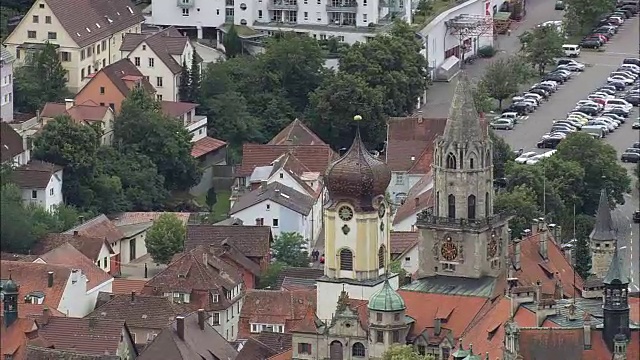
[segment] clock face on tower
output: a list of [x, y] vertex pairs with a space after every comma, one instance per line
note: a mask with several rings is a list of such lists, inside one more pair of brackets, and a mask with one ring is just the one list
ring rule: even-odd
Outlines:
[[458, 255], [458, 249], [457, 247], [449, 237], [442, 245], [441, 248], [441, 254], [444, 259], [448, 261], [452, 261], [456, 259]]
[[347, 206], [341, 206], [338, 211], [340, 219], [344, 221], [350, 221], [353, 217], [353, 212], [351, 208]]
[[382, 203], [381, 203], [378, 208], [378, 214], [380, 218], [383, 218], [385, 214], [386, 210], [385, 205]]
[[492, 237], [487, 246], [487, 253], [488, 257], [492, 258], [496, 256], [497, 252], [497, 242], [495, 237]]

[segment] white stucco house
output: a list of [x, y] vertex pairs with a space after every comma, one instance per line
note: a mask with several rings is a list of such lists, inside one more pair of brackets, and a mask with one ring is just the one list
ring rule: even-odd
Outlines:
[[303, 193], [280, 182], [276, 181], [270, 183], [265, 181], [262, 185], [243, 196], [235, 202], [229, 213], [233, 217], [242, 220], [244, 224], [250, 224], [262, 226], [270, 226], [274, 237], [286, 232], [299, 233], [311, 245], [320, 233], [322, 222], [322, 205], [318, 199]]
[[122, 58], [129, 58], [154, 87], [156, 91], [157, 100], [174, 101], [180, 101], [178, 94], [181, 73], [183, 62], [190, 70], [193, 59], [194, 51], [188, 37], [184, 36], [174, 27], [169, 28], [153, 33], [145, 33], [139, 34], [135, 33], [127, 34], [119, 50]]
[[21, 166], [14, 169], [12, 173], [12, 181], [21, 189], [23, 203], [35, 205], [42, 207], [48, 211], [54, 211], [56, 206], [63, 204], [62, 183], [63, 185], [63, 168], [60, 166], [36, 160], [32, 160], [27, 164]]
[[140, 33], [144, 18], [137, 8], [128, 0], [93, 1], [73, 0], [36, 0], [18, 25], [5, 40], [4, 44], [11, 55], [15, 57], [17, 63], [22, 63], [29, 54], [42, 48], [47, 41], [57, 47], [63, 68], [67, 71], [68, 87], [74, 93], [79, 91], [86, 82], [87, 76], [110, 64], [120, 60], [119, 48], [126, 33]]
[[13, 119], [13, 63], [15, 59], [7, 49], [0, 45], [0, 121], [7, 122], [11, 122]]
[[341, 41], [352, 44], [358, 41], [363, 42], [368, 38], [385, 31], [396, 17], [411, 22], [411, 0], [393, 0], [389, 1], [373, 0], [266, 0], [262, 1], [228, 0], [219, 0], [203, 2], [196, 0], [155, 0], [145, 12], [146, 23], [164, 26], [177, 26], [183, 29], [192, 28], [199, 39], [221, 38], [225, 24], [234, 24], [238, 26], [247, 26], [261, 33], [270, 35], [283, 31], [290, 31], [311, 36], [320, 40], [334, 37]]
[[418, 214], [422, 211], [433, 206], [434, 201], [433, 180], [431, 173], [423, 176], [408, 192], [406, 200], [400, 205], [394, 213], [392, 227], [394, 231], [417, 231], [416, 223]]

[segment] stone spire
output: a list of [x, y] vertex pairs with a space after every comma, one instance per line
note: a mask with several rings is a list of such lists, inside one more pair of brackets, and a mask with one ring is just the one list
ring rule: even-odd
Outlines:
[[616, 233], [613, 227], [613, 223], [609, 206], [609, 203], [606, 191], [605, 189], [601, 189], [600, 199], [597, 211], [595, 224], [594, 229], [591, 235], [591, 240], [597, 240], [601, 241], [614, 240], [616, 239]]
[[475, 104], [473, 94], [473, 86], [470, 81], [466, 72], [462, 70], [454, 93], [452, 103], [443, 136], [445, 141], [461, 143], [483, 139], [486, 135], [486, 131], [483, 130]]
[[605, 285], [618, 284], [629, 284], [629, 278], [628, 274], [625, 270], [625, 267], [623, 263], [623, 259], [619, 255], [619, 250], [616, 245], [616, 248], [612, 260], [605, 278], [604, 278], [603, 282]]

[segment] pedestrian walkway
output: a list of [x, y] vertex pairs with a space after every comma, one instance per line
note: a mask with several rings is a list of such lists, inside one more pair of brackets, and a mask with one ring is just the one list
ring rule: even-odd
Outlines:
[[[543, 22], [551, 20], [560, 20], [562, 17], [562, 12], [558, 11], [553, 12], [553, 3], [549, 8], [549, 3], [542, 0], [530, 0], [527, 5], [527, 15], [523, 21], [512, 24], [511, 30], [511, 35], [498, 35], [498, 39], [494, 41], [494, 46], [498, 52], [492, 59], [478, 59], [473, 64], [464, 66], [464, 70], [468, 73], [469, 77], [472, 81], [477, 81], [484, 73], [489, 63], [497, 59], [509, 56], [518, 52], [520, 48], [520, 43], [518, 36], [530, 29]], [[450, 105], [457, 80], [455, 79], [449, 82], [434, 82], [427, 91], [427, 102], [416, 113], [421, 112], [422, 116], [429, 118], [444, 118], [448, 116]]]

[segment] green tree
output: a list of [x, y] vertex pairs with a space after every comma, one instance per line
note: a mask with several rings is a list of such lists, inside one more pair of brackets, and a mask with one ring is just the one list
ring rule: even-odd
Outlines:
[[227, 58], [232, 58], [242, 54], [243, 50], [243, 46], [242, 41], [238, 34], [237, 30], [233, 24], [232, 24], [225, 35], [223, 39], [223, 44], [225, 52]]
[[434, 360], [433, 356], [429, 355], [421, 355], [416, 352], [410, 345], [392, 345], [389, 349], [384, 352], [382, 359], [385, 360]]
[[411, 275], [407, 273], [407, 272], [401, 265], [400, 259], [396, 259], [390, 263], [389, 270], [393, 273], [398, 274], [399, 285], [402, 286], [406, 284], [411, 280], [407, 281], [407, 277]]
[[186, 234], [186, 230], [184, 225], [180, 219], [174, 214], [166, 213], [157, 218], [147, 233], [145, 242], [148, 252], [156, 263], [163, 264], [168, 264], [173, 256], [177, 253], [182, 251]]
[[190, 84], [190, 73], [186, 63], [183, 59], [180, 75], [178, 91], [178, 96], [181, 101], [186, 102], [190, 102], [191, 93]]
[[134, 89], [122, 103], [122, 108], [114, 123], [114, 143], [124, 152], [137, 152], [149, 158], [155, 165], [159, 174], [164, 177], [164, 187], [168, 190], [187, 190], [199, 182], [202, 174], [195, 159], [191, 155], [192, 144], [191, 139], [192, 135], [186, 130], [178, 119], [163, 115], [159, 109], [161, 105], [142, 89]]
[[22, 204], [21, 193], [20, 189], [16, 186], [12, 184], [7, 184], [1, 187], [0, 206], [1, 213], [0, 220], [0, 244], [3, 251], [8, 252], [26, 253], [31, 247], [36, 239], [32, 231], [32, 226], [28, 212]]
[[423, 45], [416, 39], [415, 33], [407, 23], [397, 21], [388, 35], [380, 35], [365, 43], [357, 43], [348, 49], [340, 60], [339, 69], [343, 72], [362, 77], [371, 88], [383, 88], [384, 112], [389, 116], [405, 116], [413, 112], [417, 100], [426, 89], [427, 69], [428, 65], [424, 56], [420, 54]]
[[567, 32], [573, 35], [583, 35], [588, 33], [597, 22], [602, 15], [612, 12], [616, 5], [616, 1], [608, 0], [565, 0], [566, 8], [563, 22], [566, 27]]
[[537, 68], [540, 74], [544, 73], [547, 66], [555, 63], [555, 59], [564, 56], [564, 52], [562, 46], [564, 43], [564, 35], [559, 32], [555, 26], [542, 26], [534, 28], [532, 31], [527, 31], [519, 36], [521, 44], [521, 51], [524, 56], [524, 60]]
[[482, 87], [490, 97], [497, 100], [500, 110], [504, 100], [509, 98], [519, 90], [519, 86], [527, 81], [531, 76], [531, 69], [519, 56], [513, 56], [508, 58], [500, 59], [495, 60], [489, 64], [480, 82]]
[[591, 269], [591, 252], [589, 246], [588, 237], [582, 237], [577, 239], [574, 249], [575, 269], [578, 273], [583, 279], [587, 279], [590, 275]]
[[306, 249], [306, 245], [307, 241], [300, 234], [293, 232], [284, 232], [275, 237], [272, 248], [276, 260], [289, 266], [296, 267], [309, 267], [309, 255]]
[[261, 125], [258, 119], [250, 113], [247, 107], [245, 98], [239, 93], [234, 91], [230, 91], [210, 98], [207, 103], [209, 124], [209, 135], [224, 140], [228, 142], [232, 148], [239, 149], [246, 142], [261, 142], [265, 140], [260, 131]]
[[515, 160], [515, 155], [513, 151], [503, 138], [498, 136], [491, 130], [489, 130], [490, 138], [493, 144], [493, 151], [492, 155], [493, 165], [493, 171], [494, 179], [500, 179], [505, 177], [505, 170], [507, 162]]
[[473, 90], [473, 94], [474, 104], [479, 114], [483, 114], [492, 111], [495, 107], [492, 99], [490, 95], [484, 82], [481, 81], [477, 84], [476, 84]]
[[593, 138], [587, 134], [577, 133], [569, 136], [559, 144], [555, 157], [562, 160], [575, 162], [584, 170], [583, 186], [577, 195], [580, 206], [577, 213], [595, 214], [598, 205], [600, 189], [606, 188], [615, 204], [624, 204], [623, 194], [630, 192], [631, 180], [626, 169], [618, 162], [616, 150], [611, 145]]
[[201, 98], [201, 60], [195, 49], [193, 51], [189, 74], [189, 101], [195, 103], [199, 103]]
[[47, 42], [41, 50], [34, 53], [27, 58], [25, 64], [15, 69], [14, 98], [14, 103], [16, 110], [24, 112], [34, 112], [40, 109], [47, 102], [58, 102], [63, 100], [70, 94], [66, 86], [66, 70], [62, 67], [56, 45]]
[[310, 37], [286, 32], [282, 37], [269, 39], [264, 53], [258, 57], [259, 67], [262, 77], [263, 91], [268, 92], [281, 92], [289, 102], [295, 111], [300, 114], [306, 109], [309, 103], [309, 94], [320, 85], [324, 69], [324, 55], [317, 42]]
[[287, 267], [287, 264], [279, 261], [275, 261], [270, 264], [269, 265], [264, 273], [260, 277], [258, 283], [258, 288], [262, 289], [266, 289], [279, 290], [277, 289], [273, 289], [282, 270]]
[[66, 203], [85, 209], [91, 206], [90, 198], [92, 197], [91, 183], [95, 175], [96, 154], [100, 143], [99, 135], [94, 128], [76, 123], [67, 116], [62, 116], [48, 122], [34, 140], [32, 154], [33, 158], [62, 166], [64, 170], [63, 192]]
[[212, 210], [214, 206], [217, 202], [217, 194], [215, 188], [216, 187], [211, 187], [207, 192], [205, 201], [210, 211], [212, 211]]
[[506, 212], [515, 216], [510, 220], [509, 225], [512, 231], [512, 238], [516, 238], [520, 237], [524, 230], [530, 228], [532, 220], [539, 217], [540, 213], [539, 209], [536, 203], [536, 193], [524, 185], [519, 185], [509, 191], [496, 193], [494, 208], [495, 212]]
[[386, 117], [383, 112], [384, 90], [379, 87], [371, 87], [362, 77], [342, 72], [338, 72], [327, 77], [320, 86], [311, 96], [311, 110], [307, 117], [311, 127], [319, 136], [337, 149], [347, 147], [352, 143], [355, 124], [352, 118], [356, 115], [361, 115], [363, 119], [360, 123], [362, 137], [364, 141], [372, 146], [378, 146], [384, 142], [386, 134]]

